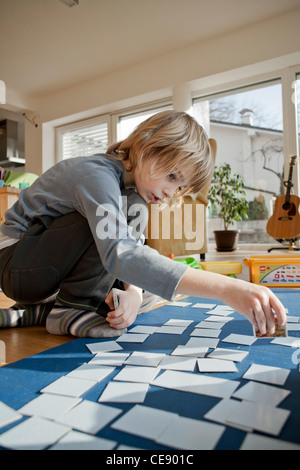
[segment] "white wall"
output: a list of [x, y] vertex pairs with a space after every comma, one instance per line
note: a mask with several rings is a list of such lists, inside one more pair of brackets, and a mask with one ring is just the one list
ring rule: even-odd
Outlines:
[[[108, 112], [155, 99], [174, 96], [178, 103], [182, 103], [180, 96], [180, 86], [185, 94], [187, 89], [194, 90], [208, 87], [214, 83], [219, 86], [239, 78], [278, 69], [284, 66], [292, 66], [300, 63], [300, 9], [295, 11], [249, 27], [223, 35], [195, 45], [119, 71], [42, 98], [36, 103], [34, 111], [40, 115], [41, 125], [36, 129], [30, 129], [26, 125], [26, 150], [27, 156], [26, 171], [40, 174], [55, 162], [54, 127], [59, 125]], [[185, 98], [185, 104], [189, 99]]]

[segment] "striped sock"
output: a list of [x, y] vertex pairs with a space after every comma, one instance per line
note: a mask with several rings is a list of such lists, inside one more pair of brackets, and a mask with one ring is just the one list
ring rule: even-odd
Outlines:
[[22, 306], [17, 304], [9, 309], [0, 309], [0, 328], [18, 327], [38, 325], [39, 326], [45, 326], [47, 317], [55, 302], [51, 302], [49, 303], [35, 304]]
[[55, 305], [48, 316], [46, 322], [46, 328], [49, 333], [56, 335], [70, 335], [78, 337], [103, 338], [106, 337], [117, 337], [127, 331], [126, 329], [117, 330], [110, 327], [109, 323], [102, 317], [98, 314], [90, 311], [82, 310]]

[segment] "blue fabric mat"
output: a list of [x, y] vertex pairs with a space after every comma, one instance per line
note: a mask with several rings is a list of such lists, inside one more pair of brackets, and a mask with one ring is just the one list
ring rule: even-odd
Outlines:
[[[89, 361], [93, 356], [85, 344], [102, 341], [98, 339], [77, 339], [71, 342], [6, 366], [0, 369], [0, 400], [16, 410], [38, 396], [40, 389], [84, 363]], [[218, 347], [250, 351], [248, 355], [242, 362], [236, 364], [239, 372], [231, 373], [213, 373], [208, 375], [238, 380], [241, 386], [248, 382], [242, 376], [252, 363], [269, 365], [290, 369], [289, 377], [283, 387], [292, 392], [278, 407], [291, 410], [291, 414], [278, 438], [295, 443], [300, 443], [300, 375], [298, 370], [300, 358], [300, 349], [270, 344], [271, 339], [259, 339], [251, 347], [219, 342]], [[178, 344], [184, 344], [188, 341], [196, 323], [207, 318], [206, 310], [187, 307], [175, 307], [166, 305], [138, 317], [135, 324], [152, 325], [161, 325], [171, 318], [194, 320], [182, 335], [164, 334], [151, 334], [144, 343], [120, 343], [124, 351], [134, 352], [138, 350], [170, 354]], [[175, 412], [182, 416], [203, 420], [203, 415], [219, 402], [218, 398], [150, 386], [143, 405]], [[143, 449], [160, 450], [165, 449], [152, 441], [111, 429], [110, 423], [96, 435], [114, 440], [119, 443]], [[246, 319], [234, 312], [234, 319], [223, 326], [219, 341], [232, 333], [252, 335], [252, 327]], [[273, 289], [289, 311], [289, 315], [300, 315], [300, 291], [291, 289]], [[227, 427], [215, 449], [238, 449], [247, 433], [233, 428]], [[119, 366], [105, 379], [98, 383], [81, 397], [96, 402], [107, 384], [119, 371], [124, 366]], [[134, 404], [114, 403], [110, 405], [127, 412]], [[193, 304], [200, 302], [216, 303], [211, 300], [190, 297], [185, 299]], [[19, 423], [15, 422], [11, 425], [0, 428], [0, 434]], [[300, 332], [292, 331], [289, 336], [300, 337]], [[110, 341], [115, 338], [101, 340]], [[196, 366], [195, 373], [199, 373]]]

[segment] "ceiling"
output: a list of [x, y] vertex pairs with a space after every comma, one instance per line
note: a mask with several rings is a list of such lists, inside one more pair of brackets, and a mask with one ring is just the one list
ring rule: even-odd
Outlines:
[[271, 18], [300, 7], [300, 0], [79, 0], [79, 6], [68, 7], [60, 0], [0, 0], [0, 79], [4, 81], [9, 89], [33, 98], [37, 98], [96, 77], [115, 72], [121, 69], [217, 36]]

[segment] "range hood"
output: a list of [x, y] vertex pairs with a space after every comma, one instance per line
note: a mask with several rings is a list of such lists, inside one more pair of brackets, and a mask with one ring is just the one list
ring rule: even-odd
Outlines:
[[20, 166], [25, 164], [24, 151], [24, 139], [21, 127], [22, 123], [8, 119], [0, 120], [0, 167], [15, 167]]

